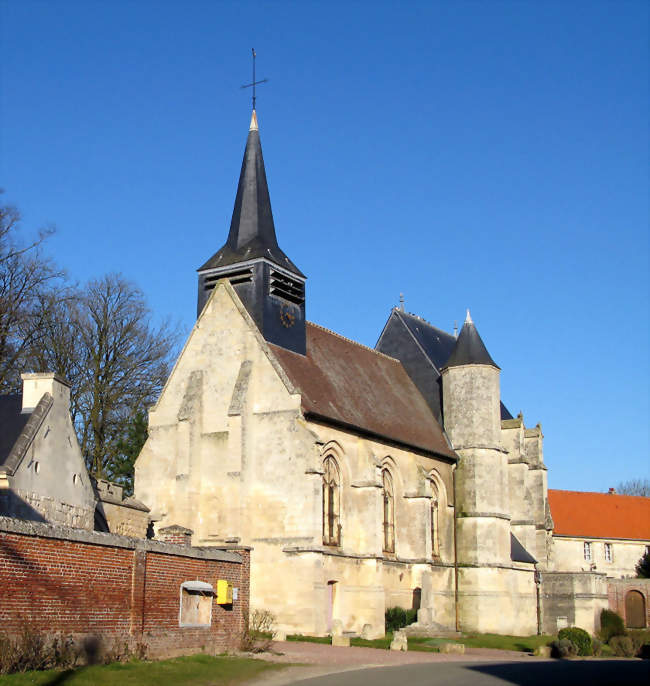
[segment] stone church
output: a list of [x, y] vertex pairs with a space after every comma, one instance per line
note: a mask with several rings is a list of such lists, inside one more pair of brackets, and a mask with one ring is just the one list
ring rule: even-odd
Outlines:
[[386, 607], [419, 607], [418, 625], [433, 630], [479, 631], [527, 635], [565, 622], [593, 630], [599, 608], [608, 604], [602, 578], [590, 573], [559, 575], [553, 568], [552, 530], [540, 425], [527, 429], [521, 415], [514, 418], [500, 401], [499, 368], [491, 357], [469, 315], [457, 338], [396, 307], [391, 313], [374, 350], [305, 320], [305, 275], [278, 246], [256, 116], [253, 111], [227, 242], [198, 271], [198, 318], [159, 399], [149, 414], [149, 437], [136, 463], [135, 496], [149, 507], [157, 529], [175, 523], [191, 529], [193, 546], [251, 546], [251, 607], [272, 610], [280, 630], [321, 636], [338, 630], [370, 637], [383, 636]]

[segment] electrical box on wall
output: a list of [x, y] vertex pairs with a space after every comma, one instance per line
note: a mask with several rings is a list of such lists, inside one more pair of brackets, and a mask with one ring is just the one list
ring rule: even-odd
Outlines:
[[232, 604], [233, 600], [233, 588], [231, 583], [226, 580], [217, 580], [217, 596], [216, 600], [217, 604], [224, 605]]

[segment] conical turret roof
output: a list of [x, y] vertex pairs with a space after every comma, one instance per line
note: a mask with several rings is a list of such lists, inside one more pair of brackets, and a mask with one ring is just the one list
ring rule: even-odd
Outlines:
[[276, 236], [256, 114], [253, 110], [236, 196], [229, 234], [225, 245], [206, 262], [198, 271], [212, 269], [258, 258], [265, 258], [299, 276], [305, 277], [279, 247]]
[[480, 364], [489, 365], [499, 369], [498, 365], [494, 362], [487, 350], [470, 316], [469, 310], [467, 310], [467, 316], [465, 322], [456, 342], [456, 344], [444, 368], [473, 364]]

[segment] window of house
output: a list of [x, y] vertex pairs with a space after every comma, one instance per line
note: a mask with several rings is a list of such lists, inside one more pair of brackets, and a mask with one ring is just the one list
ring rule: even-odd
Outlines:
[[208, 583], [200, 581], [188, 581], [181, 584], [179, 622], [179, 626], [184, 627], [198, 627], [203, 626], [207, 627], [211, 626], [212, 604], [214, 593], [214, 589], [212, 585]]
[[323, 514], [323, 545], [340, 545], [340, 536], [341, 532], [340, 519], [340, 476], [338, 467], [333, 457], [329, 456], [325, 460], [323, 465], [324, 469], [323, 478], [323, 500], [322, 504]]
[[432, 555], [435, 557], [439, 557], [440, 553], [440, 541], [439, 518], [439, 500], [438, 491], [435, 485], [432, 483], [431, 516], [431, 543]]
[[604, 543], [605, 562], [612, 562], [613, 557], [612, 552], [612, 544], [608, 543]]
[[394, 496], [393, 481], [390, 473], [386, 468], [382, 472], [383, 498], [383, 550], [386, 552], [395, 552], [394, 524]]
[[584, 548], [583, 546], [584, 554], [584, 560], [590, 562], [592, 559], [592, 544], [589, 542], [584, 542]]

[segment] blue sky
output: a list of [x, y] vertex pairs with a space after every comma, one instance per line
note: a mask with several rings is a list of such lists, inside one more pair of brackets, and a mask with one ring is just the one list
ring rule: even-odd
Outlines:
[[0, 1], [0, 184], [23, 213], [26, 233], [51, 222], [58, 228], [48, 250], [76, 281], [119, 270], [143, 289], [157, 317], [172, 316], [188, 332], [196, 316], [196, 270], [226, 239], [250, 114], [250, 94], [239, 87], [250, 80], [250, 48], [258, 53], [258, 76], [270, 79], [258, 92], [258, 114], [276, 227], [281, 247], [307, 276], [307, 318], [372, 347], [401, 291], [408, 309], [449, 332], [468, 307], [488, 349], [502, 369], [502, 398], [514, 414], [521, 410], [528, 425], [542, 422], [550, 487], [601, 491], [624, 479], [650, 476], [648, 379], [648, 6], [646, 2], [348, 2]]

